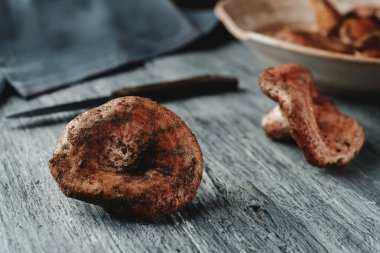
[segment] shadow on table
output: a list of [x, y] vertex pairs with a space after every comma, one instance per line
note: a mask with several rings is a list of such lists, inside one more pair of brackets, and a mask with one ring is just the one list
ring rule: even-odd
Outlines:
[[[379, 152], [377, 152], [376, 145], [371, 142], [367, 135], [367, 139], [358, 155], [351, 163], [346, 166], [342, 168], [325, 168], [326, 173], [337, 176], [345, 178], [359, 178], [361, 173], [365, 173], [370, 171], [368, 170], [376, 170], [376, 169], [380, 163], [380, 159]], [[297, 145], [293, 139], [287, 138], [288, 139], [276, 140], [272, 140], [281, 145], [299, 149]], [[379, 176], [380, 174], [380, 167], [379, 169]], [[301, 150], [298, 151], [302, 152]]]
[[4, 105], [7, 102], [8, 98], [12, 96], [17, 94], [17, 93], [14, 88], [9, 85], [6, 85], [4, 90], [0, 95], [0, 107]]
[[220, 213], [221, 210], [225, 210], [231, 206], [231, 202], [217, 197], [209, 199], [205, 202], [199, 202], [195, 203], [193, 202], [184, 207], [177, 212], [170, 214], [166, 216], [152, 219], [144, 219], [129, 217], [121, 217], [110, 215], [111, 219], [124, 223], [132, 223], [144, 225], [157, 225], [170, 226], [182, 223], [186, 221], [193, 221], [199, 219], [204, 219], [205, 216], [212, 216], [212, 213]]
[[[352, 179], [359, 179], [363, 177], [363, 173], [365, 174], [369, 173], [374, 170], [377, 170], [377, 166], [373, 165], [379, 165], [380, 159], [376, 151], [374, 144], [372, 144], [370, 140], [367, 140], [364, 145], [362, 149], [356, 158], [352, 162], [352, 163], [343, 168], [333, 169], [326, 169], [327, 173], [338, 176], [343, 178]], [[378, 171], [379, 175], [380, 175], [380, 170]]]
[[[139, 224], [169, 225], [180, 224], [187, 221], [194, 221], [208, 217], [214, 216], [223, 212], [229, 212], [229, 209], [234, 206], [244, 206], [244, 204], [238, 204], [243, 200], [239, 199], [240, 195], [232, 194], [227, 194], [229, 193], [223, 184], [218, 183], [218, 181], [213, 181], [212, 183], [216, 189], [213, 194], [207, 191], [203, 191], [202, 197], [197, 197], [187, 205], [177, 212], [171, 214], [164, 217], [160, 217], [155, 219], [145, 220], [135, 219], [128, 217], [121, 218], [119, 217], [111, 216], [112, 218], [122, 222], [131, 222]], [[212, 172], [206, 164], [204, 169], [205, 173], [211, 174]]]

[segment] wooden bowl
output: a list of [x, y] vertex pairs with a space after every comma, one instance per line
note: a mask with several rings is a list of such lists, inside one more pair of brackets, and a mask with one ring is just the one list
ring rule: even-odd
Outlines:
[[[246, 44], [251, 50], [254, 56], [265, 67], [286, 63], [296, 63], [301, 64], [309, 68], [313, 73], [321, 89], [333, 92], [356, 94], [358, 92], [366, 94], [371, 93], [380, 94], [380, 59], [360, 57], [338, 53], [307, 47], [286, 42], [261, 34], [257, 32], [267, 27], [279, 25], [302, 29], [312, 29], [316, 27], [313, 11], [311, 7], [310, 0], [288, 0], [284, 1], [274, 0], [225, 0], [219, 2], [215, 8], [216, 15], [229, 31], [237, 38]], [[330, 0], [343, 14], [356, 6], [380, 6], [380, 0]]]

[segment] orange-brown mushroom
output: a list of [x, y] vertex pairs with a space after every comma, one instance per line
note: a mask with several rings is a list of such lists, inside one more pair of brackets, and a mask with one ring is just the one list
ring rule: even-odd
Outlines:
[[376, 58], [380, 57], [380, 7], [359, 7], [354, 9], [343, 16], [337, 29], [340, 40], [345, 44], [354, 48], [358, 50], [355, 55]]
[[360, 50], [358, 51], [356, 55], [369, 57], [374, 58], [380, 58], [380, 31], [377, 31], [377, 32], [366, 34], [362, 39], [357, 42], [359, 46]]
[[352, 53], [352, 49], [342, 43], [337, 39], [332, 37], [327, 37], [317, 32], [313, 32], [298, 30], [293, 30], [286, 28], [280, 30], [273, 34], [273, 38], [274, 37], [281, 40], [300, 45], [334, 52], [350, 54]]
[[272, 99], [277, 102], [285, 119], [289, 126], [290, 134], [304, 153], [306, 159], [310, 164], [321, 167], [340, 167], [345, 165], [354, 159], [362, 147], [365, 139], [364, 131], [358, 121], [339, 112], [338, 110], [331, 102], [319, 95], [315, 86], [315, 83], [311, 74], [306, 68], [296, 64], [287, 64], [268, 69], [259, 75], [259, 83], [263, 92]]
[[123, 97], [111, 101], [101, 106], [81, 114], [69, 123], [60, 137], [52, 158], [48, 161], [51, 173], [66, 196], [102, 206], [111, 213], [121, 216], [130, 217], [142, 217], [151, 218], [168, 214], [178, 210], [189, 202], [195, 195], [200, 184], [203, 167], [203, 161], [200, 147], [193, 133], [177, 115], [164, 107], [148, 99], [136, 97]]
[[364, 41], [368, 39], [366, 38], [377, 31], [380, 31], [380, 26], [373, 20], [369, 18], [347, 18], [342, 21], [339, 28], [339, 37], [342, 42], [347, 45], [353, 47], [357, 49], [363, 49], [365, 46]]
[[322, 32], [326, 35], [330, 34], [334, 31], [338, 24], [341, 16], [338, 10], [327, 0], [311, 0], [311, 2], [319, 29]]
[[333, 52], [369, 57], [379, 57], [380, 53], [379, 40], [377, 35], [380, 31], [380, 7], [365, 6], [354, 9], [345, 14], [340, 14], [338, 10], [327, 0], [310, 0], [317, 22], [318, 30], [303, 30], [291, 29], [277, 25], [271, 25], [258, 31], [264, 34], [284, 41], [304, 46], [316, 48]]

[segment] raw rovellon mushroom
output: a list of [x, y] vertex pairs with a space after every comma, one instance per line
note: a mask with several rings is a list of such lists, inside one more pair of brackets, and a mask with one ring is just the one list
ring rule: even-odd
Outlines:
[[189, 202], [195, 195], [201, 181], [203, 166], [203, 161], [200, 147], [193, 133], [179, 117], [171, 111], [151, 100], [138, 97], [123, 97], [111, 101], [101, 106], [81, 114], [69, 123], [60, 137], [52, 158], [48, 161], [51, 173], [66, 196], [99, 205], [115, 215], [127, 217], [140, 217], [151, 218], [168, 214], [178, 210]]
[[368, 6], [364, 6], [358, 7], [346, 13], [342, 14], [327, 0], [310, 0], [311, 7], [314, 11], [314, 15], [316, 20], [316, 29], [313, 26], [306, 30], [301, 30], [285, 26], [281, 27], [272, 25], [260, 30], [262, 33], [280, 40], [300, 45], [338, 53], [349, 54], [361, 57], [365, 57], [380, 58], [380, 7]]
[[[268, 115], [264, 116], [263, 125], [268, 135], [277, 138], [279, 131], [285, 138], [287, 129], [292, 137], [303, 151], [306, 159], [310, 164], [321, 167], [340, 167], [345, 165], [354, 159], [362, 147], [365, 139], [364, 131], [359, 122], [352, 118], [341, 113], [331, 102], [324, 98], [318, 93], [311, 73], [305, 68], [296, 64], [285, 64], [267, 70], [261, 73], [259, 77], [259, 84], [263, 92], [269, 97], [278, 103], [280, 112], [275, 114], [271, 111]], [[271, 124], [265, 124], [265, 118], [271, 117]]]

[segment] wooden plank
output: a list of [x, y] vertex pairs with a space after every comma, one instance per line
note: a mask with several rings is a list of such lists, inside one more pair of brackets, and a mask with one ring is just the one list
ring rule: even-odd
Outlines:
[[367, 142], [360, 156], [346, 169], [337, 171], [318, 169], [308, 165], [294, 144], [273, 142], [264, 135], [260, 125], [260, 117], [273, 106], [272, 102], [260, 93], [256, 80], [260, 69], [245, 47], [235, 42], [216, 49], [168, 56], [149, 62], [140, 68], [84, 83], [28, 101], [15, 97], [10, 98], [0, 109], [0, 116], [15, 111], [107, 94], [113, 88], [140, 83], [185, 77], [190, 75], [211, 72], [238, 76], [244, 91], [239, 93], [202, 97], [164, 104], [183, 118], [197, 136], [204, 154], [205, 168], [201, 186], [194, 201], [181, 212], [149, 222], [135, 221], [122, 221], [112, 218], [99, 207], [67, 198], [60, 192], [47, 167], [47, 161], [50, 157], [60, 132], [74, 114], [66, 113], [32, 119], [22, 119], [14, 121], [0, 121], [0, 252], [220, 252], [250, 252], [380, 252], [380, 169], [380, 105], [375, 103], [351, 103], [343, 99], [335, 99], [337, 105], [345, 112], [358, 118], [366, 128]]

